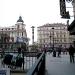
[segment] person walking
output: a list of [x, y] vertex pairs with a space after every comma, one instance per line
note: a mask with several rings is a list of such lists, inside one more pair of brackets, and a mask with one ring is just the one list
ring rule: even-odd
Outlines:
[[56, 52], [57, 51], [53, 50], [53, 57], [56, 57]]
[[74, 63], [74, 48], [71, 44], [69, 48], [69, 49], [70, 61], [72, 63]]
[[60, 57], [62, 49], [61, 44], [58, 49], [58, 57]]
[[21, 54], [21, 48], [19, 46], [18, 50], [18, 54]]

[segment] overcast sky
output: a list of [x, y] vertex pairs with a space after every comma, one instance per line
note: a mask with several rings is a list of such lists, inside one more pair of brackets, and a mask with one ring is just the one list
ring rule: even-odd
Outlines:
[[[25, 24], [26, 24], [27, 37], [28, 36], [31, 40], [32, 38], [31, 36], [32, 34], [31, 30], [32, 32], [31, 26], [35, 26], [35, 41], [37, 40], [37, 36], [36, 32], [37, 32], [36, 28], [39, 26], [43, 25], [47, 23], [64, 23], [66, 24], [67, 19], [61, 19], [60, 13], [59, 0], [0, 0], [0, 26], [2, 27], [15, 25], [20, 15], [21, 16], [22, 16], [23, 19]], [[66, 10], [69, 10], [71, 15], [73, 15], [73, 11], [72, 8], [70, 8]], [[73, 18], [71, 18], [70, 20], [70, 24], [72, 22]], [[71, 6], [72, 7], [70, 3], [68, 4], [67, 2], [67, 6]]]

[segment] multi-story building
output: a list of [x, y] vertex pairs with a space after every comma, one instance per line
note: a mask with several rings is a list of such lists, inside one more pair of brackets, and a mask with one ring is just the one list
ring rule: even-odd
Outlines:
[[[24, 20], [23, 22], [21, 15], [17, 21], [17, 22], [14, 26], [8, 27], [0, 27], [0, 43], [3, 44], [3, 46], [5, 49], [6, 45], [4, 45], [6, 43], [25, 43], [27, 46], [29, 43], [27, 36], [27, 33], [25, 27], [27, 25], [24, 24]], [[7, 47], [8, 47], [9, 46], [7, 46]]]
[[73, 42], [73, 38], [75, 38], [69, 35], [69, 31], [67, 29], [67, 25], [60, 23], [54, 23], [52, 24], [46, 24], [42, 26], [37, 27], [37, 38], [38, 36], [37, 40], [40, 48], [41, 47], [52, 47], [54, 44], [54, 47], [59, 47], [59, 45], [63, 45], [61, 46], [67, 48], [69, 45], [69, 44]]

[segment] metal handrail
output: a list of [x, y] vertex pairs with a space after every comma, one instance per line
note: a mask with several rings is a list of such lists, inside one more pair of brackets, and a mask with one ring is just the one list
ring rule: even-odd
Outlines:
[[[28, 70], [30, 68], [30, 64], [29, 67], [27, 68], [27, 61], [24, 61], [27, 60], [27, 56], [29, 58], [29, 64], [31, 62], [30, 60], [31, 57], [32, 62], [31, 65], [33, 65], [34, 62], [33, 62], [33, 58], [35, 58], [35, 63], [38, 56], [38, 53], [37, 52], [27, 52], [27, 51], [21, 52], [22, 55], [22, 58], [23, 58], [23, 66], [22, 66], [23, 67], [23, 70], [26, 70], [27, 69]], [[4, 51], [4, 52], [0, 51], [1, 58], [4, 58], [4, 56], [11, 53], [15, 54], [16, 53], [18, 54], [18, 51]], [[26, 59], [24, 60], [24, 59]], [[25, 65], [25, 66], [24, 66]]]
[[[39, 75], [39, 73], [38, 73], [41, 67], [44, 67], [43, 69], [45, 69], [45, 56], [45, 52], [43, 52], [36, 62], [27, 73], [27, 75], [34, 75], [36, 72], [36, 75]], [[44, 61], [43, 62], [43, 60], [44, 60]], [[44, 64], [43, 65], [43, 63], [44, 63]], [[42, 70], [41, 69], [41, 71], [42, 71]], [[44, 71], [45, 70], [43, 70], [43, 71]], [[42, 73], [42, 75], [43, 75], [43, 74]]]

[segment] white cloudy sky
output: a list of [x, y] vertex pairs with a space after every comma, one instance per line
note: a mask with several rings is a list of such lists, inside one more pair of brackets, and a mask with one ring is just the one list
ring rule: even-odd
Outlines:
[[[41, 25], [48, 23], [58, 23], [56, 22], [60, 23], [63, 22], [61, 23], [66, 23], [67, 19], [65, 20], [66, 19], [61, 19], [60, 13], [59, 0], [0, 0], [0, 25], [1, 27], [4, 26], [2, 27], [7, 26], [11, 26], [15, 24], [16, 24], [17, 21], [20, 15], [22, 16], [25, 24], [26, 24], [26, 28], [28, 36], [31, 40], [32, 37], [30, 36], [32, 35], [31, 30], [32, 32], [31, 27], [31, 26], [35, 26], [35, 42], [37, 39], [37, 30], [36, 28]], [[69, 10], [71, 15], [74, 15], [72, 14], [73, 12], [72, 8], [70, 8], [66, 10]], [[71, 17], [70, 22], [72, 22], [73, 18], [72, 19]], [[66, 4], [69, 6], [71, 6], [71, 4]]]

